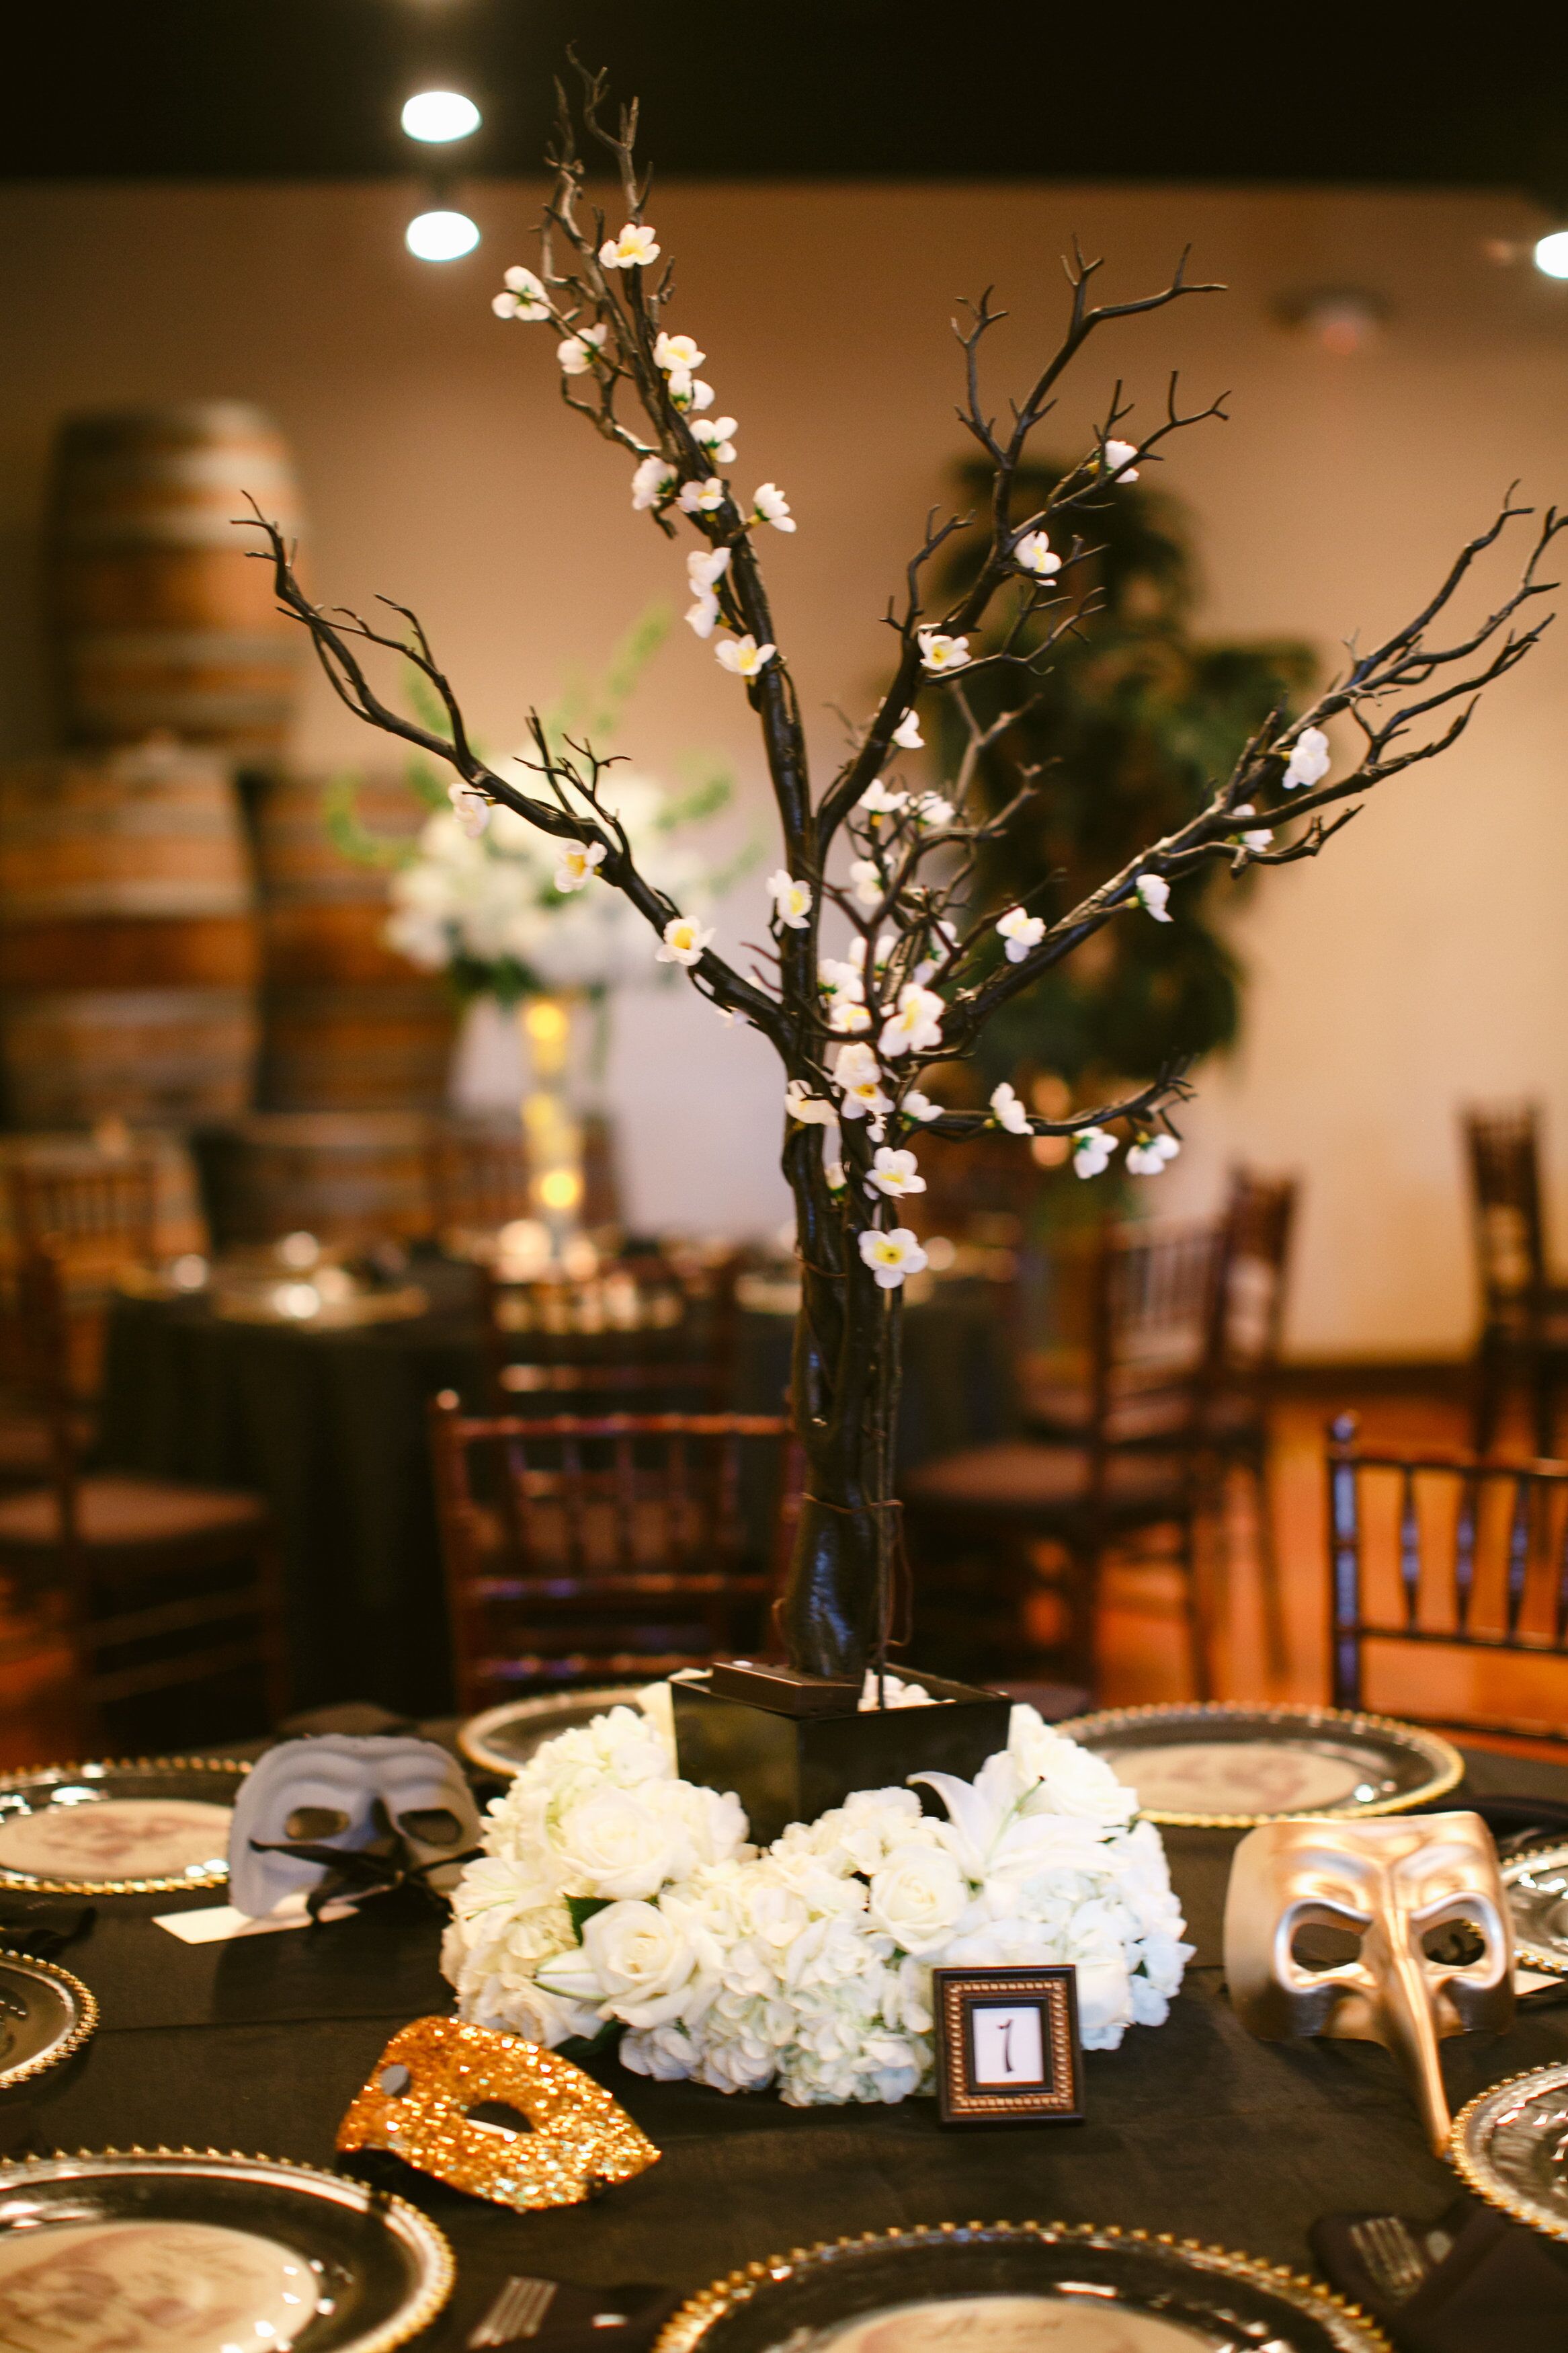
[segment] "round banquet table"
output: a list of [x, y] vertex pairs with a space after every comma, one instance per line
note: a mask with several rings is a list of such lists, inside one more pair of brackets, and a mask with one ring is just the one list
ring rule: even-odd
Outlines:
[[[419, 2344], [457, 2353], [508, 2275], [524, 2273], [601, 2288], [637, 2279], [689, 2293], [745, 2262], [827, 2239], [917, 2222], [1055, 2219], [1172, 2232], [1309, 2271], [1308, 2226], [1321, 2214], [1363, 2210], [1435, 2222], [1459, 2191], [1456, 2176], [1427, 2152], [1413, 2104], [1386, 2052], [1342, 2040], [1267, 2046], [1249, 2038], [1231, 2014], [1219, 1966], [1220, 1921], [1233, 1834], [1171, 1833], [1172, 1865], [1197, 1954], [1164, 2027], [1130, 2030], [1120, 2052], [1087, 2055], [1087, 2121], [1080, 2126], [942, 2130], [930, 2098], [889, 2108], [789, 2109], [773, 2096], [651, 2083], [605, 2060], [593, 2069], [663, 2151], [653, 2168], [588, 2206], [519, 2216], [406, 2172], [396, 2185], [447, 2232], [458, 2263], [454, 2300]], [[0, 2157], [66, 2149], [192, 2145], [331, 2166], [336, 2125], [395, 2029], [415, 2016], [449, 2010], [435, 1919], [384, 1898], [353, 1921], [220, 1947], [187, 1947], [151, 1923], [151, 1913], [216, 1900], [211, 1895], [101, 1901], [96, 1926], [60, 1957], [98, 1994], [103, 2019], [95, 2041], [63, 2068], [0, 2098]], [[1507, 2035], [1459, 2037], [1441, 2046], [1452, 2107], [1506, 2074], [1568, 2057], [1568, 2009], [1522, 2013]], [[1509, 1757], [1471, 1755], [1468, 1790], [1568, 1798], [1568, 1769]]]
[[[432, 1256], [416, 1259], [408, 1272], [431, 1303], [423, 1317], [343, 1330], [222, 1321], [205, 1298], [115, 1300], [108, 1329], [99, 1456], [105, 1467], [258, 1491], [268, 1498], [283, 1556], [289, 1707], [298, 1711], [360, 1697], [405, 1715], [433, 1716], [453, 1706], [449, 1651], [426, 1425], [429, 1397], [452, 1387], [474, 1410], [485, 1405], [482, 1324], [473, 1269]], [[1010, 1413], [1005, 1335], [989, 1283], [950, 1282], [906, 1315], [903, 1464], [1004, 1434]], [[740, 1410], [778, 1411], [787, 1385], [792, 1323], [787, 1316], [749, 1312], [740, 1316], [733, 1403]]]

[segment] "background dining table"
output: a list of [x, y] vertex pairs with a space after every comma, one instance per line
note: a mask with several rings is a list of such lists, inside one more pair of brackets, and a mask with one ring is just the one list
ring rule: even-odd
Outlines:
[[[116, 1298], [109, 1319], [98, 1458], [105, 1467], [260, 1492], [272, 1510], [283, 1559], [289, 1708], [299, 1711], [356, 1696], [404, 1715], [435, 1715], [453, 1705], [450, 1658], [426, 1419], [430, 1397], [453, 1388], [471, 1410], [485, 1410], [485, 1336], [478, 1284], [471, 1266], [433, 1255], [415, 1257], [407, 1278], [427, 1294], [428, 1312], [407, 1320], [335, 1328], [224, 1320], [205, 1294], [173, 1299]], [[902, 1465], [1004, 1434], [1010, 1413], [1009, 1348], [993, 1283], [969, 1279], [947, 1282], [906, 1315]], [[740, 1411], [778, 1412], [788, 1383], [792, 1317], [747, 1309], [739, 1314], [731, 1403]]]
[[[1233, 1832], [1168, 1833], [1173, 1869], [1197, 1953], [1164, 2026], [1131, 2029], [1118, 2052], [1087, 2054], [1087, 2120], [1077, 2126], [942, 2128], [929, 2097], [890, 2107], [788, 2108], [775, 2097], [649, 2082], [605, 2059], [593, 2068], [663, 2152], [657, 2166], [589, 2205], [520, 2216], [401, 2169], [396, 2187], [441, 2225], [458, 2258], [454, 2299], [419, 2344], [457, 2353], [509, 2274], [529, 2274], [601, 2288], [640, 2280], [689, 2294], [741, 2264], [819, 2242], [912, 2223], [1058, 2220], [1167, 2232], [1310, 2271], [1309, 2227], [1321, 2216], [1361, 2210], [1435, 2223], [1459, 2194], [1457, 2177], [1427, 2150], [1414, 2104], [1389, 2054], [1375, 2045], [1328, 2039], [1265, 2045], [1240, 2027], [1225, 1994], [1219, 1935]], [[152, 1915], [215, 1901], [195, 1895], [100, 1900], [96, 1924], [59, 1957], [98, 1994], [103, 2019], [96, 2039], [66, 2066], [0, 2098], [0, 2158], [58, 2149], [206, 2147], [331, 2167], [337, 2124], [395, 2030], [415, 2016], [449, 2010], [451, 1993], [437, 1971], [438, 1919], [403, 1896], [383, 1897], [343, 1923], [220, 1946], [187, 1947], [153, 1924]], [[1568, 2058], [1568, 2008], [1521, 2011], [1510, 2031], [1445, 2042], [1444, 2072], [1452, 2105], [1516, 2071]], [[1445, 1805], [1502, 1792], [1568, 1799], [1568, 1768], [1470, 1752], [1467, 1786]]]

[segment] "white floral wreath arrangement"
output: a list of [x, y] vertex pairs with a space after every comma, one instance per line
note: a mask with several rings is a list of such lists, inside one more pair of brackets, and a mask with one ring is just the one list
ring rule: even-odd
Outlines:
[[926, 1817], [912, 1788], [861, 1791], [810, 1825], [792, 1825], [764, 1852], [750, 1844], [740, 1800], [679, 1778], [668, 1685], [659, 1684], [543, 1744], [487, 1814], [484, 1858], [468, 1866], [457, 1888], [441, 1959], [464, 2018], [552, 2046], [619, 2035], [622, 2064], [662, 2080], [689, 2079], [728, 2093], [776, 2087], [793, 2105], [900, 2100], [932, 2088], [931, 1967], [1075, 1963], [1082, 2042], [1089, 2049], [1117, 2049], [1129, 2024], [1160, 2025], [1192, 1954], [1158, 1832], [1107, 1765], [1021, 1705], [1012, 1711], [1008, 1744], [969, 1782], [937, 1771], [911, 1777], [937, 1791], [948, 1819]]

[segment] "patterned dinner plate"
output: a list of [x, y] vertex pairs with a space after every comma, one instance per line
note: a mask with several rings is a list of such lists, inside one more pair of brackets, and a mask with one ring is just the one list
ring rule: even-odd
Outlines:
[[1272, 2353], [1371, 2353], [1387, 2341], [1354, 2307], [1298, 2275], [1217, 2249], [1109, 2229], [1030, 2222], [932, 2226], [841, 2241], [752, 2264], [710, 2285], [671, 2316], [654, 2353], [1235, 2353], [1244, 2346]]
[[637, 1706], [637, 1685], [627, 1685], [552, 1694], [504, 1704], [469, 1718], [458, 1728], [458, 1746], [470, 1763], [499, 1778], [510, 1779], [527, 1764], [542, 1743], [571, 1728], [583, 1725], [617, 1704]]
[[239, 2344], [279, 2353], [297, 2342], [312, 2353], [388, 2353], [424, 2328], [446, 2303], [454, 2275], [451, 2254], [443, 2234], [412, 2206], [352, 2180], [280, 2161], [214, 2152], [132, 2150], [48, 2158], [0, 2166], [0, 2310], [8, 2325], [5, 2341], [76, 2353], [227, 2353]]
[[1561, 1841], [1533, 1848], [1501, 1862], [1501, 1876], [1514, 1927], [1516, 1960], [1525, 1968], [1560, 1976], [1568, 1976], [1568, 1843]]
[[226, 1880], [229, 1830], [236, 1796], [250, 1765], [237, 1760], [155, 1758], [61, 1765], [0, 1776], [0, 1886], [100, 1895], [165, 1892], [217, 1886]]
[[1464, 1759], [1451, 1744], [1427, 1730], [1379, 1716], [1331, 1709], [1215, 1703], [1171, 1704], [1107, 1711], [1063, 1722], [1055, 1727], [1101, 1757], [1139, 1797], [1141, 1810], [1156, 1823], [1186, 1827], [1246, 1828], [1285, 1816], [1318, 1815], [1353, 1818], [1396, 1813], [1426, 1804], [1457, 1786], [1464, 1776]]
[[1568, 2105], [1568, 2063], [1556, 2063], [1507, 2078], [1472, 2099], [1454, 2121], [1448, 2156], [1471, 2189], [1517, 2220], [1559, 2240], [1568, 2240], [1568, 2148], [1564, 2145], [1563, 2123]]
[[0, 2090], [9, 2089], [61, 2063], [75, 2053], [94, 2032], [99, 2016], [96, 2000], [85, 1985], [57, 1964], [19, 1953], [0, 1952]]

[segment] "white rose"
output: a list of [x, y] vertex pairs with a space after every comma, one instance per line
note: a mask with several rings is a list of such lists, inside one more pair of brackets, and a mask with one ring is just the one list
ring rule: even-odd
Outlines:
[[586, 1883], [587, 1892], [615, 1899], [644, 1899], [691, 1864], [690, 1842], [681, 1824], [623, 1788], [605, 1788], [577, 1801], [559, 1822], [555, 1841], [563, 1865], [571, 1876]]
[[625, 1901], [612, 1904], [587, 1920], [583, 1934], [584, 1957], [600, 1988], [605, 2009], [636, 2029], [663, 2026], [679, 2017], [693, 1998], [697, 1958], [692, 1942], [680, 1925], [651, 1904]]
[[1008, 1748], [1025, 1780], [1039, 1785], [1030, 1800], [1032, 1808], [1046, 1804], [1055, 1812], [1106, 1825], [1128, 1823], [1137, 1808], [1136, 1794], [1119, 1781], [1108, 1764], [1068, 1737], [1052, 1732], [1031, 1706], [1015, 1706], [1011, 1716]]
[[896, 1848], [872, 1879], [868, 1915], [870, 1926], [890, 1936], [904, 1951], [918, 1957], [934, 1954], [948, 1941], [970, 1899], [969, 1886], [951, 1854], [940, 1847], [912, 1842]]

